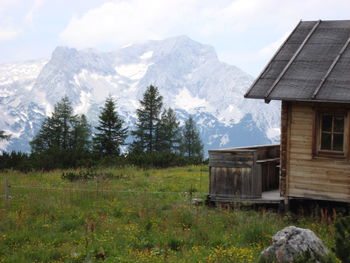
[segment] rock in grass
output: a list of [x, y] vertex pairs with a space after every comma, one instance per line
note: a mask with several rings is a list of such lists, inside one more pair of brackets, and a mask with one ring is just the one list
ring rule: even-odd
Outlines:
[[297, 262], [302, 257], [307, 257], [308, 262], [322, 262], [324, 258], [328, 257], [328, 249], [324, 245], [322, 241], [314, 234], [314, 232], [308, 229], [299, 228], [294, 226], [290, 226], [283, 229], [275, 234], [272, 239], [272, 245], [263, 251], [261, 253], [260, 262], [276, 262], [280, 263], [289, 262], [287, 263]]
[[204, 204], [204, 200], [200, 198], [193, 198], [191, 201], [192, 205], [194, 205], [199, 206]]

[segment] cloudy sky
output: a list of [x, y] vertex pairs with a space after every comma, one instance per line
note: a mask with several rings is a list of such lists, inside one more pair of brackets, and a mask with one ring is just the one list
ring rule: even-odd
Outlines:
[[350, 19], [350, 0], [214, 0], [36, 0], [0, 0], [0, 63], [48, 57], [56, 46], [63, 45], [79, 48], [93, 47], [102, 51], [111, 50], [132, 43], [140, 42], [151, 39], [160, 39], [184, 34], [199, 42], [212, 45], [216, 50], [221, 60], [239, 67], [256, 77], [265, 64], [284, 39], [300, 20], [337, 19]]

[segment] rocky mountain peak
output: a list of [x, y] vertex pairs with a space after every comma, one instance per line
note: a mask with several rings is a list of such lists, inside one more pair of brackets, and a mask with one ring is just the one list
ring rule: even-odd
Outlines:
[[279, 106], [273, 103], [268, 105], [256, 100], [245, 100], [243, 96], [253, 79], [239, 68], [219, 61], [213, 47], [195, 41], [186, 36], [179, 36], [162, 40], [154, 40], [132, 45], [109, 52], [101, 52], [94, 50], [79, 50], [67, 47], [57, 47], [49, 60], [42, 63], [33, 62], [25, 64], [26, 71], [32, 66], [34, 72], [22, 80], [18, 74], [20, 63], [13, 66], [13, 72], [10, 66], [0, 67], [0, 75], [2, 69], [6, 69], [7, 81], [0, 82], [0, 110], [4, 112], [5, 120], [0, 123], [0, 129], [12, 132], [13, 139], [6, 149], [29, 150], [28, 142], [37, 131], [41, 121], [59, 99], [66, 95], [70, 98], [77, 113], [86, 113], [91, 121], [96, 121], [99, 108], [110, 93], [118, 99], [118, 108], [131, 130], [135, 120], [135, 111], [147, 85], [156, 85], [164, 98], [165, 106], [174, 108], [182, 122], [192, 113], [202, 133], [203, 141], [207, 148], [225, 147], [264, 143], [278, 139], [276, 130], [279, 126]]

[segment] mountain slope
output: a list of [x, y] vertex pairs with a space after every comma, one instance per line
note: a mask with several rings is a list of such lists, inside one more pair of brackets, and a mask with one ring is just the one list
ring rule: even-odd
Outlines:
[[138, 106], [138, 102], [148, 85], [156, 85], [164, 98], [165, 105], [175, 109], [182, 123], [191, 113], [199, 126], [206, 149], [212, 148], [262, 144], [278, 140], [279, 128], [279, 106], [276, 102], [266, 105], [261, 101], [244, 99], [243, 95], [254, 78], [235, 67], [219, 61], [213, 48], [196, 42], [185, 36], [180, 36], [159, 41], [149, 41], [142, 44], [133, 45], [110, 52], [101, 52], [91, 49], [78, 51], [72, 48], [58, 47], [54, 50], [51, 59], [0, 65], [0, 109], [3, 114], [0, 123], [0, 129], [12, 134], [11, 142], [1, 142], [0, 147], [5, 150], [16, 150], [29, 151], [28, 142], [38, 130], [41, 122], [52, 110], [55, 103], [62, 97], [66, 95], [70, 98], [77, 113], [85, 113], [93, 123], [96, 122], [99, 108], [110, 93], [117, 98], [119, 110], [128, 125], [132, 126], [135, 121], [135, 111]]

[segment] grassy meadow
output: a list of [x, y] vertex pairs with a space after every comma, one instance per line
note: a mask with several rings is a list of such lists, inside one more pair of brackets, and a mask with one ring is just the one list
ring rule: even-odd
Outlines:
[[[101, 176], [97, 179], [71, 182], [61, 177], [63, 171], [21, 173], [14, 171], [0, 172], [0, 262], [178, 262], [212, 262], [223, 263], [228, 262], [243, 263], [256, 262], [261, 250], [270, 244], [272, 235], [285, 226], [294, 225], [311, 229], [322, 239], [329, 248], [334, 247], [334, 228], [332, 223], [323, 221], [317, 218], [309, 218], [281, 215], [269, 211], [215, 209], [202, 206], [192, 206], [190, 200], [195, 197], [204, 198], [208, 190], [208, 169], [204, 166], [191, 166], [191, 167], [143, 170], [132, 167], [94, 171]], [[11, 186], [10, 212], [6, 212], [4, 178], [9, 180]]]

